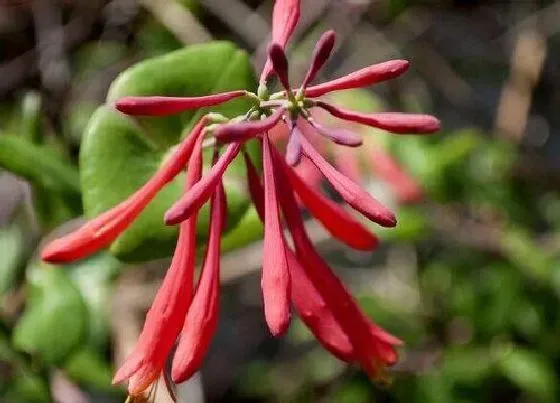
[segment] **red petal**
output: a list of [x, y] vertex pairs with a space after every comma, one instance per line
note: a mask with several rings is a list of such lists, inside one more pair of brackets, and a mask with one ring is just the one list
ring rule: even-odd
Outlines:
[[[176, 249], [170, 267], [147, 315], [141, 335], [133, 351], [118, 370], [112, 383], [118, 383], [130, 378], [129, 391], [130, 395], [139, 395], [157, 379], [162, 370], [184, 322], [185, 317], [192, 298], [192, 289], [194, 266], [196, 254], [196, 215], [182, 223]], [[186, 182], [186, 190], [200, 179], [202, 168], [201, 136], [189, 161]]]
[[[272, 32], [272, 42], [280, 44], [284, 48], [294, 31], [300, 16], [300, 0], [276, 0], [273, 11]], [[260, 80], [262, 83], [270, 76], [273, 70], [271, 61], [268, 59], [263, 69]]]
[[286, 110], [283, 108], [279, 108], [270, 116], [261, 120], [236, 123], [232, 123], [221, 125], [215, 130], [214, 135], [219, 142], [223, 143], [228, 143], [247, 140], [255, 136], [260, 135], [273, 128], [280, 121]]
[[250, 195], [256, 210], [261, 221], [264, 221], [264, 189], [263, 191], [261, 180], [258, 173], [249, 156], [245, 151], [244, 154], [244, 158], [246, 166], [247, 171], [248, 185]]
[[411, 203], [419, 201], [422, 197], [422, 189], [416, 180], [401, 168], [397, 161], [389, 154], [380, 150], [374, 150], [371, 154], [370, 162], [376, 174], [390, 185], [401, 203]]
[[[280, 190], [279, 194], [283, 211], [296, 248], [297, 257], [309, 278], [342, 328], [343, 332], [347, 335], [354, 349], [357, 358], [364, 369], [371, 376], [377, 375], [380, 366], [393, 364], [396, 358], [396, 351], [386, 337], [379, 337], [378, 328], [371, 323], [359, 308], [355, 301], [344, 286], [314, 249], [306, 233], [291, 189], [286, 185], [286, 181], [279, 175]], [[387, 335], [383, 331], [383, 336]]]
[[202, 118], [190, 134], [176, 149], [160, 170], [156, 172], [146, 184], [127, 199], [116, 206], [88, 222], [74, 232], [50, 243], [43, 250], [41, 256], [43, 260], [53, 263], [59, 263], [68, 262], [86, 257], [109, 245], [113, 241], [125, 230], [155, 196], [160, 189], [170, 181], [183, 169], [192, 153], [195, 144], [202, 134], [207, 119]]
[[[353, 349], [349, 342], [348, 338], [342, 330], [326, 305], [322, 297], [309, 279], [290, 248], [286, 247], [285, 249], [291, 280], [291, 299], [302, 320], [326, 349], [340, 359], [346, 361], [350, 361], [353, 357]], [[258, 212], [264, 209], [264, 190], [259, 180], [255, 181], [251, 193]], [[274, 153], [277, 160], [282, 159]], [[264, 221], [264, 216], [260, 215], [261, 221]], [[376, 331], [381, 330], [376, 327]]]
[[326, 110], [334, 116], [338, 118], [351, 121], [392, 132], [398, 134], [428, 134], [436, 132], [440, 129], [440, 121], [433, 116], [420, 114], [412, 114], [396, 112], [391, 112], [368, 114], [346, 110], [320, 101], [316, 104]]
[[182, 222], [191, 216], [194, 212], [198, 211], [214, 192], [215, 189], [228, 166], [238, 154], [241, 148], [241, 143], [231, 143], [220, 157], [216, 164], [212, 166], [211, 171], [198, 182], [178, 201], [166, 212], [164, 220], [167, 225], [173, 225]]
[[211, 212], [210, 230], [207, 253], [195, 296], [189, 309], [185, 320], [177, 349], [174, 356], [172, 368], [172, 378], [175, 383], [180, 383], [190, 378], [200, 367], [207, 352], [217, 325], [219, 302], [219, 272], [220, 250], [220, 239], [225, 219], [223, 206], [224, 198], [224, 192], [221, 183], [217, 188], [212, 201]]
[[344, 361], [349, 362], [355, 359], [354, 350], [346, 334], [342, 329], [316, 288], [298, 261], [291, 249], [286, 248], [286, 252], [292, 281], [292, 300], [301, 319], [326, 349], [338, 358]]
[[357, 88], [368, 86], [376, 83], [394, 78], [402, 74], [408, 70], [409, 65], [408, 61], [402, 60], [393, 60], [382, 63], [375, 64], [349, 74], [343, 77], [305, 89], [305, 95], [312, 98], [321, 96], [333, 91]]
[[389, 227], [394, 227], [396, 224], [396, 219], [393, 213], [354, 182], [339, 172], [320, 155], [307, 140], [303, 135], [301, 141], [304, 152], [346, 202], [356, 210], [365, 215], [366, 217], [382, 226]]
[[316, 44], [314, 50], [312, 58], [311, 64], [303, 81], [302, 86], [305, 89], [308, 85], [315, 77], [318, 72], [330, 56], [335, 44], [335, 38], [336, 36], [334, 31], [331, 30], [324, 33], [320, 38]]
[[247, 91], [241, 90], [226, 92], [207, 96], [197, 97], [171, 97], [157, 96], [135, 97], [134, 96], [122, 98], [116, 101], [115, 105], [117, 110], [128, 115], [147, 116], [165, 116], [179, 113], [188, 110], [217, 105], [245, 95]]
[[325, 197], [320, 193], [309, 186], [288, 166], [284, 163], [283, 167], [293, 188], [304, 204], [315, 218], [319, 220], [328, 231], [336, 238], [353, 248], [360, 250], [372, 250], [377, 247], [379, 242], [377, 237], [355, 219], [339, 205]]
[[263, 270], [261, 284], [264, 301], [265, 317], [270, 330], [273, 335], [278, 336], [287, 330], [290, 320], [290, 278], [288, 264], [286, 256], [286, 246], [280, 222], [273, 163], [271, 153], [271, 147], [268, 137], [264, 135], [263, 143], [264, 186], [265, 196], [265, 223], [263, 257]]

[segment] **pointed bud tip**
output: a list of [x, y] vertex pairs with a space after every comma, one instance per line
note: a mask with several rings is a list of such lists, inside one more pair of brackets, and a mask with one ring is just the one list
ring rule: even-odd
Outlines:
[[393, 212], [388, 211], [388, 213], [386, 217], [385, 218], [383, 225], [386, 227], [392, 228], [397, 226], [397, 219]]
[[330, 31], [326, 31], [322, 36], [321, 39], [324, 40], [324, 43], [329, 44], [330, 48], [334, 47], [334, 44], [336, 40], [336, 34], [334, 30], [328, 30]]
[[282, 46], [276, 43], [271, 43], [268, 48], [269, 58], [272, 62], [273, 68], [285, 89], [289, 91], [290, 87], [288, 76], [288, 62], [284, 50]]
[[280, 56], [281, 57], [285, 57], [285, 53], [283, 47], [279, 44], [274, 42], [269, 44], [268, 49], [268, 53], [271, 58]]
[[410, 62], [406, 60], [402, 59], [397, 59], [393, 61], [395, 65], [395, 71], [407, 71], [410, 66]]
[[164, 224], [168, 226], [172, 226], [180, 223], [181, 222], [180, 213], [172, 209], [169, 209], [164, 215]]
[[441, 127], [441, 121], [437, 118], [432, 116], [428, 116], [426, 117], [426, 121], [425, 128], [426, 132], [431, 133], [439, 131]]
[[119, 111], [126, 114], [130, 109], [132, 107], [130, 106], [134, 106], [134, 102], [129, 99], [131, 98], [127, 97], [125, 97], [119, 99], [113, 103], [113, 106]]

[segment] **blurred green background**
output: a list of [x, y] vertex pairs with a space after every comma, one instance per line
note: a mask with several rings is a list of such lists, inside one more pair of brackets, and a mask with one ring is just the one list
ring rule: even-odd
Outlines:
[[[329, 238], [321, 228], [310, 222], [310, 232], [323, 255], [354, 292], [371, 318], [406, 342], [389, 384], [372, 384], [357, 368], [345, 366], [320, 348], [300, 322], [294, 321], [286, 338], [271, 339], [264, 323], [260, 296], [261, 228], [241, 200], [236, 211], [241, 223], [232, 222], [222, 263], [222, 293], [219, 329], [200, 375], [178, 389], [183, 402], [492, 402], [560, 402], [560, 163], [560, 45], [559, 36], [560, 2], [521, 0], [513, 1], [303, 0], [302, 19], [289, 48], [293, 81], [303, 78], [314, 43], [323, 30], [336, 29], [339, 45], [321, 78], [334, 78], [367, 65], [396, 57], [411, 60], [411, 70], [400, 79], [354, 93], [337, 95], [336, 102], [353, 108], [420, 111], [438, 116], [444, 124], [439, 135], [419, 138], [364, 131], [422, 187], [423, 197], [413, 203], [399, 198], [396, 189], [369, 169], [367, 147], [358, 155], [363, 185], [398, 212], [398, 228], [376, 231], [383, 239], [381, 247], [372, 253], [354, 252]], [[111, 84], [120, 72], [140, 61], [213, 40], [227, 40], [246, 50], [257, 71], [263, 65], [269, 32], [272, 0], [189, 0], [35, 1], [20, 0], [0, 2], [0, 402], [117, 402], [125, 400], [124, 389], [110, 386], [113, 369], [131, 349], [169, 260], [140, 262], [126, 251], [126, 239], [111, 250], [66, 267], [54, 268], [37, 261], [37, 249], [47, 240], [79, 226], [84, 209], [89, 216], [98, 206], [92, 206], [92, 187], [79, 168], [81, 140], [92, 114], [104, 101]], [[191, 76], [188, 63], [173, 70], [185, 81], [206, 89], [207, 80]], [[208, 63], [208, 71], [218, 71], [228, 59], [220, 52], [196, 63]], [[155, 402], [169, 402], [164, 385], [154, 395]], [[248, 65], [239, 70], [250, 84]], [[130, 186], [142, 178], [126, 176]]]

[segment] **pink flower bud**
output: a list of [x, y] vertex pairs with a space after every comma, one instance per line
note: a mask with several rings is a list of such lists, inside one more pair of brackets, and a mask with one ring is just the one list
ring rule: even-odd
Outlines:
[[317, 101], [317, 106], [321, 107], [337, 118], [355, 122], [399, 134], [430, 134], [440, 130], [440, 121], [436, 118], [430, 115], [418, 114], [411, 114], [396, 112], [390, 112], [367, 114], [348, 110], [331, 105], [321, 101]]
[[302, 84], [302, 88], [306, 88], [310, 82], [312, 82], [318, 72], [329, 58], [334, 47], [335, 43], [336, 36], [334, 31], [331, 30], [324, 33], [318, 41], [315, 46], [312, 59], [311, 64], [304, 79]]
[[245, 95], [247, 91], [241, 90], [236, 91], [226, 92], [213, 95], [198, 97], [174, 97], [156, 96], [136, 97], [132, 96], [122, 98], [116, 101], [115, 105], [117, 110], [128, 115], [145, 116], [166, 116], [180, 113], [184, 111], [222, 104], [228, 101]]
[[407, 71], [409, 65], [408, 61], [402, 60], [392, 60], [383, 63], [375, 64], [357, 71], [351, 73], [343, 77], [308, 88], [305, 92], [306, 96], [311, 98], [318, 97], [333, 91], [365, 87], [379, 82], [388, 80], [397, 77]]
[[308, 156], [313, 163], [322, 173], [335, 189], [348, 204], [368, 218], [382, 226], [387, 227], [392, 227], [396, 226], [396, 219], [393, 213], [354, 182], [339, 172], [320, 155], [307, 140], [303, 135], [301, 140], [304, 153]]
[[282, 46], [273, 42], [269, 47], [268, 51], [269, 53], [269, 57], [272, 63], [274, 70], [276, 73], [284, 88], [288, 91], [290, 91], [289, 75], [288, 66], [288, 62]]
[[276, 126], [286, 111], [284, 108], [277, 108], [271, 116], [261, 120], [235, 123], [230, 123], [221, 125], [215, 130], [214, 135], [217, 140], [222, 143], [229, 143], [233, 142], [244, 141], [256, 136], [261, 135]]

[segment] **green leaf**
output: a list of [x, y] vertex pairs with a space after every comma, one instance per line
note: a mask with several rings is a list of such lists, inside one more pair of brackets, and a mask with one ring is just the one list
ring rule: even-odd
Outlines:
[[0, 296], [2, 295], [12, 287], [18, 275], [19, 269], [24, 266], [23, 262], [25, 253], [25, 235], [23, 229], [15, 223], [5, 228], [0, 228]]
[[79, 177], [76, 169], [69, 164], [63, 161], [50, 147], [44, 146], [38, 146], [21, 137], [6, 135], [0, 135], [0, 167], [5, 169], [27, 180], [32, 184], [57, 193], [67, 194], [73, 197], [78, 197], [80, 192], [79, 181]]
[[253, 205], [246, 212], [239, 222], [237, 226], [224, 236], [221, 241], [221, 249], [222, 253], [246, 246], [261, 239], [264, 234], [264, 229], [259, 217]]
[[87, 308], [89, 321], [87, 343], [90, 346], [102, 349], [108, 341], [109, 337], [109, 318], [110, 308], [111, 286], [112, 281], [118, 273], [122, 265], [118, 260], [106, 252], [102, 252], [68, 266], [64, 267], [74, 284], [79, 290]]
[[48, 386], [44, 379], [28, 370], [19, 369], [17, 370], [12, 382], [10, 383], [8, 392], [2, 397], [2, 402], [9, 403], [19, 403], [23, 402], [30, 403], [40, 403], [51, 402], [51, 400]]
[[39, 358], [49, 364], [59, 364], [76, 348], [86, 335], [87, 327], [87, 311], [79, 291], [74, 285], [65, 271], [44, 264], [32, 267], [28, 275], [29, 286], [27, 307], [23, 315], [15, 327], [13, 333], [13, 342], [15, 347]]
[[93, 349], [85, 348], [74, 353], [64, 365], [65, 372], [74, 380], [80, 383], [99, 390], [113, 392], [119, 391], [112, 384], [113, 370], [100, 354]]
[[[85, 209], [87, 216], [94, 216], [107, 210], [126, 198], [146, 182], [158, 168], [172, 147], [180, 141], [205, 111], [188, 112], [167, 118], [130, 118], [107, 106], [102, 106], [94, 114], [89, 124], [83, 140], [80, 158], [81, 177]], [[208, 44], [196, 45], [159, 57], [139, 63], [121, 74], [112, 85], [108, 97], [109, 104], [122, 96], [135, 95], [199, 96], [236, 89], [254, 89], [256, 85], [248, 55], [230, 43], [216, 42]], [[177, 233], [177, 227], [168, 227], [163, 224], [163, 214], [183, 193], [184, 175], [180, 175], [172, 182], [166, 186], [128, 230], [123, 233], [111, 246], [111, 252], [121, 260], [136, 261], [169, 256], [173, 251]], [[244, 166], [242, 159], [238, 158], [228, 170], [224, 178], [230, 216], [229, 229], [240, 220], [247, 209], [249, 202], [245, 191]], [[237, 116], [249, 109], [251, 103], [244, 99], [239, 99], [212, 109], [228, 116]], [[205, 208], [199, 216], [198, 232], [201, 236], [207, 232], [208, 214]]]
[[493, 360], [487, 350], [482, 348], [465, 347], [459, 348], [451, 348], [445, 351], [443, 359], [443, 366], [442, 371], [446, 377], [450, 378], [455, 382], [459, 382], [468, 385], [477, 385], [491, 374], [493, 367]]
[[69, 200], [62, 195], [44, 189], [38, 186], [33, 186], [33, 206], [42, 230], [47, 231], [55, 228], [63, 223], [82, 214], [81, 204], [78, 197]]
[[503, 374], [527, 394], [541, 402], [553, 402], [557, 401], [555, 397], [557, 393], [557, 382], [554, 367], [549, 359], [545, 356], [537, 352], [514, 347], [515, 348], [505, 348], [501, 354], [502, 358], [499, 361], [499, 365]]
[[43, 129], [41, 119], [41, 97], [39, 93], [32, 91], [26, 93], [22, 101], [21, 122], [21, 134], [29, 140], [30, 142], [38, 144], [42, 142]]

